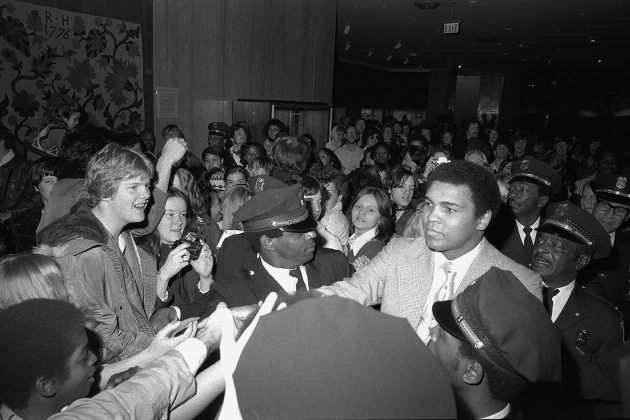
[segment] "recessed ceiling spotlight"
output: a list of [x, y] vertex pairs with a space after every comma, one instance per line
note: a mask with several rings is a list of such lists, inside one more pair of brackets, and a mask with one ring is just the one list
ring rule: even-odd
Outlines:
[[601, 63], [600, 64], [604, 61], [602, 59], [598, 59], [597, 62], [597, 63]]
[[519, 49], [520, 48], [523, 48], [524, 46], [524, 44], [518, 44]]
[[368, 53], [368, 57], [371, 57], [374, 53], [374, 48], [369, 48]]
[[406, 58], [405, 59], [403, 63], [404, 66], [405, 64], [405, 66], [409, 64], [409, 59], [408, 57]]
[[501, 53], [504, 55], [508, 55], [508, 53], [509, 52], [505, 51]]
[[409, 55], [411, 57], [417, 57], [418, 55], [418, 53], [416, 52], [410, 52]]
[[415, 6], [422, 10], [432, 10], [440, 6], [440, 3], [437, 1], [425, 0], [423, 1], [419, 1], [414, 3]]
[[458, 69], [462, 69], [463, 65], [461, 63], [459, 64], [458, 65]]
[[392, 58], [393, 58], [391, 53], [389, 54], [388, 55], [386, 59], [388, 62], [392, 60]]
[[347, 51], [350, 50], [351, 46], [351, 42], [348, 40], [348, 42], [347, 40], [344, 48], [346, 52]]
[[398, 50], [402, 47], [402, 43], [401, 40], [397, 40], [396, 44], [394, 45], [394, 49], [397, 50]]
[[596, 43], [596, 40], [593, 38], [592, 38], [588, 40], [590, 41], [588, 42], [592, 43]]
[[511, 27], [505, 27], [504, 30], [507, 31], [512, 31], [513, 28]]

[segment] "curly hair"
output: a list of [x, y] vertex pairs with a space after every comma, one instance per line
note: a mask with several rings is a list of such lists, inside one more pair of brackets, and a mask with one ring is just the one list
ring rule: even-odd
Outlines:
[[442, 164], [432, 171], [427, 180], [426, 190], [428, 191], [434, 182], [440, 182], [460, 186], [464, 185], [470, 189], [475, 210], [475, 217], [478, 218], [484, 215], [487, 211], [491, 211], [492, 217], [496, 216], [499, 210], [501, 202], [499, 189], [492, 173], [481, 166], [471, 162], [461, 161], [458, 160]]

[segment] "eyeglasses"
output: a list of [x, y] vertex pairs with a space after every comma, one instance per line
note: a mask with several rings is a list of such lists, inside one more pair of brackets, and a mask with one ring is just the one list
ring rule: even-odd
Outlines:
[[616, 206], [612, 206], [609, 202], [603, 201], [598, 201], [597, 205], [598, 209], [604, 212], [608, 212], [611, 208], [614, 210], [614, 214], [618, 216], [625, 217], [628, 213], [628, 209], [627, 209], [623, 207]]

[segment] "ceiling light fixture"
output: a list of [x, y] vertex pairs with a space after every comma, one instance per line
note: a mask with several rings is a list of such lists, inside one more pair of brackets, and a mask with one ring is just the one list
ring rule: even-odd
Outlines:
[[410, 58], [406, 57], [403, 63], [404, 66], [405, 64], [405, 66], [409, 64], [409, 59]]
[[349, 35], [351, 31], [351, 27], [349, 23], [347, 21], [344, 26], [344, 28], [343, 32], [345, 35]]
[[374, 53], [374, 48], [369, 48], [368, 53], [368, 55], [367, 53], [368, 57], [371, 57]]
[[393, 58], [391, 53], [389, 54], [388, 55], [386, 59], [388, 62], [392, 60], [392, 58]]
[[398, 50], [402, 47], [402, 43], [401, 40], [397, 40], [396, 44], [394, 45], [394, 49], [397, 50]]
[[346, 41], [345, 48], [344, 46], [345, 51], [349, 51], [351, 47], [351, 43], [348, 39], [348, 41]]

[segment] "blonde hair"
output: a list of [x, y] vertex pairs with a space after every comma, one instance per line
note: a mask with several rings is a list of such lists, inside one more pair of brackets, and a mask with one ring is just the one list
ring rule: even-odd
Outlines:
[[233, 226], [233, 215], [251, 196], [249, 187], [245, 185], [237, 185], [226, 194], [223, 200], [221, 208], [222, 216], [222, 227], [224, 231], [231, 229], [237, 229], [242, 230], [242, 226]]
[[8, 255], [0, 259], [0, 309], [4, 309], [10, 306], [30, 299], [43, 298], [68, 301], [68, 296], [61, 269], [54, 257], [36, 254], [23, 253]]
[[422, 206], [415, 210], [412, 216], [410, 217], [405, 225], [402, 236], [408, 238], [419, 238], [423, 236], [422, 215]]

